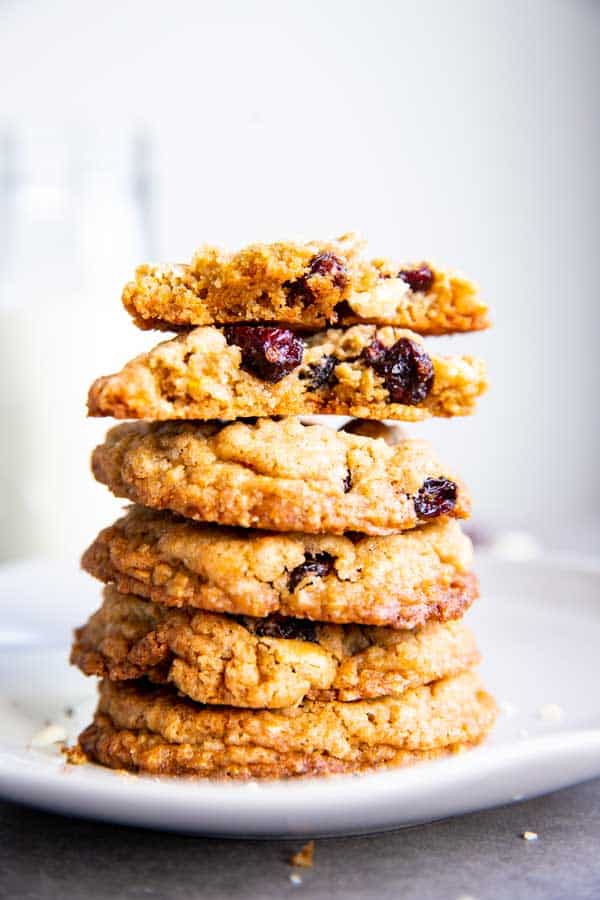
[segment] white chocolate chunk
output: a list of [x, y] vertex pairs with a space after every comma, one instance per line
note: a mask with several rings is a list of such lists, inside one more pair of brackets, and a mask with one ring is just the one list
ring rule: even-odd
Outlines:
[[361, 318], [376, 318], [381, 322], [394, 319], [398, 305], [410, 289], [408, 283], [399, 278], [381, 280], [374, 289], [364, 292], [355, 292], [351, 294], [347, 301], [353, 312]]

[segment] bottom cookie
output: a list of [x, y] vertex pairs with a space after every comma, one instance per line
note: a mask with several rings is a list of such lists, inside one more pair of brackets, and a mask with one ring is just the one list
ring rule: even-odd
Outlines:
[[145, 684], [101, 682], [98, 710], [93, 723], [80, 735], [80, 746], [89, 759], [110, 767], [154, 774], [243, 779], [358, 772], [384, 766], [400, 766], [460, 750], [480, 742], [494, 725], [497, 709], [493, 698], [483, 690], [479, 677], [473, 670], [408, 691], [401, 697], [349, 703], [308, 701], [297, 707], [274, 711], [241, 710], [228, 707], [204, 707], [182, 698], [169, 689], [152, 687]]

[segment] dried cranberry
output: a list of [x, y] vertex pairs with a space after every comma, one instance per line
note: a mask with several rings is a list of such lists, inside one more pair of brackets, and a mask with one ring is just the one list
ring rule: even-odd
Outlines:
[[335, 377], [334, 370], [338, 360], [335, 356], [324, 356], [318, 363], [312, 364], [308, 367], [306, 371], [300, 374], [300, 379], [309, 381], [306, 388], [310, 393], [325, 385], [330, 386], [335, 383]]
[[301, 277], [295, 281], [291, 282], [290, 281], [284, 282], [283, 286], [287, 294], [287, 304], [291, 306], [299, 302], [303, 307], [307, 307], [313, 302], [314, 298], [305, 278]]
[[402, 338], [390, 347], [385, 347], [378, 339], [363, 351], [362, 357], [384, 380], [391, 401], [408, 405], [415, 405], [424, 401], [430, 392], [434, 382], [434, 373], [432, 361], [419, 344], [407, 338]]
[[305, 556], [305, 561], [290, 572], [289, 579], [289, 589], [292, 593], [301, 581], [308, 575], [314, 575], [319, 577], [323, 577], [332, 571], [334, 564], [334, 558], [329, 553], [323, 552], [315, 554], [307, 553]]
[[362, 357], [368, 365], [372, 366], [373, 368], [384, 363], [388, 349], [382, 342], [376, 339], [369, 346], [365, 347], [362, 353]]
[[333, 284], [337, 288], [342, 289], [346, 286], [347, 280], [347, 276], [345, 264], [333, 253], [327, 252], [316, 256], [312, 259], [309, 266], [308, 275], [330, 276]]
[[426, 292], [430, 290], [432, 286], [434, 278], [433, 272], [425, 263], [415, 269], [405, 270], [401, 270], [397, 275], [408, 284], [413, 292]]
[[264, 619], [257, 620], [254, 628], [254, 632], [257, 636], [301, 640], [312, 642], [317, 642], [316, 624], [308, 620], [284, 617], [278, 614], [273, 614]]
[[242, 355], [241, 367], [253, 375], [271, 383], [278, 382], [301, 364], [304, 350], [304, 342], [289, 329], [264, 326], [229, 325], [224, 328], [225, 338], [229, 344], [234, 344], [240, 347]]
[[323, 253], [312, 258], [305, 274], [295, 281], [291, 282], [285, 282], [283, 286], [287, 290], [288, 304], [292, 304], [299, 301], [305, 307], [309, 306], [314, 300], [314, 295], [308, 281], [312, 275], [329, 276], [334, 287], [341, 291], [345, 286], [347, 282], [346, 268], [344, 262], [332, 253]]
[[457, 486], [453, 481], [443, 478], [427, 478], [418, 492], [414, 499], [415, 512], [421, 518], [431, 518], [450, 513], [455, 507], [457, 496]]
[[342, 322], [343, 321], [356, 316], [356, 313], [352, 309], [350, 305], [347, 300], [343, 300], [335, 305], [334, 310], [337, 316], [338, 321]]

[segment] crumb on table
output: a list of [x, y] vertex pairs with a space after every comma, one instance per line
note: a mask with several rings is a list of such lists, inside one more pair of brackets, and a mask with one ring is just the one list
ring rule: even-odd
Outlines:
[[291, 865], [299, 867], [308, 868], [313, 866], [313, 861], [315, 844], [314, 840], [310, 840], [295, 854], [291, 856], [289, 861]]

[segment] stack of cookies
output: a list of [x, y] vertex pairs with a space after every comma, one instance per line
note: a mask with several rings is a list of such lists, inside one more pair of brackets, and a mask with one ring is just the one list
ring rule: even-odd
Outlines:
[[[435, 355], [421, 337], [487, 327], [487, 310], [471, 281], [428, 264], [406, 265], [366, 257], [363, 245], [351, 234], [333, 242], [256, 244], [234, 254], [203, 247], [189, 265], [142, 266], [124, 292], [124, 304], [140, 327], [180, 332], [90, 387], [89, 414], [134, 420], [114, 427], [93, 454], [93, 474], [117, 496], [132, 502], [121, 519], [100, 533], [83, 557], [83, 568], [106, 585], [102, 606], [76, 634], [71, 660], [86, 674], [102, 677], [95, 721], [79, 736], [86, 757], [111, 767], [161, 774], [254, 778], [361, 771], [429, 759], [479, 743], [493, 725], [497, 709], [474, 671], [480, 657], [473, 636], [459, 619], [478, 595], [471, 545], [457, 522], [470, 514], [468, 490], [423, 440], [409, 439], [379, 419], [410, 421], [469, 414], [486, 385], [483, 361], [464, 355]], [[341, 428], [296, 417], [316, 414], [351, 416]]]

